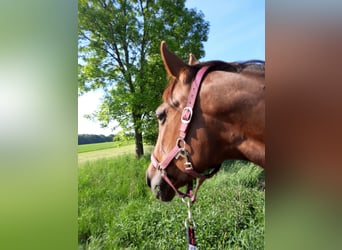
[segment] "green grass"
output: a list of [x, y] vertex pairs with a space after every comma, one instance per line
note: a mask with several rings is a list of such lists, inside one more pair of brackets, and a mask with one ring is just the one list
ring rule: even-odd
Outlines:
[[118, 148], [123, 146], [132, 145], [133, 142], [132, 141], [128, 141], [126, 142], [108, 142], [98, 143], [86, 144], [78, 145], [78, 153], [82, 153], [87, 152], [101, 150], [105, 149]]
[[[108, 142], [106, 143], [89, 144], [79, 145], [78, 148], [78, 162], [80, 165], [85, 163], [88, 161], [93, 161], [106, 158], [112, 158], [120, 155], [127, 154], [135, 154], [135, 145], [131, 143], [131, 144], [126, 145], [122, 146], [118, 146], [118, 145], [122, 145], [115, 142]], [[149, 154], [152, 150], [153, 146], [148, 145], [144, 145], [144, 151]]]
[[[78, 236], [80, 249], [186, 249], [186, 236], [183, 222], [187, 215], [186, 205], [176, 196], [171, 203], [162, 203], [155, 199], [145, 183], [145, 172], [149, 162], [149, 155], [138, 160], [131, 154], [127, 154], [108, 159], [101, 159], [80, 164], [79, 173], [79, 203], [78, 219], [79, 231]], [[254, 165], [242, 162], [227, 162], [216, 176], [204, 183], [199, 191], [198, 198], [191, 211], [196, 224], [196, 238], [199, 249], [264, 249], [264, 193], [263, 189], [264, 179], [264, 172]]]

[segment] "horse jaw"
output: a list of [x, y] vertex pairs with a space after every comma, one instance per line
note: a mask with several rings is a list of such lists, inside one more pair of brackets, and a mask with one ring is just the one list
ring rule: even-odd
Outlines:
[[156, 171], [153, 171], [154, 174], [151, 177], [150, 171], [147, 171], [146, 176], [147, 183], [150, 187], [152, 192], [155, 196], [159, 200], [167, 202], [172, 200], [175, 195], [175, 193], [173, 189], [166, 183], [162, 177], [160, 172]]

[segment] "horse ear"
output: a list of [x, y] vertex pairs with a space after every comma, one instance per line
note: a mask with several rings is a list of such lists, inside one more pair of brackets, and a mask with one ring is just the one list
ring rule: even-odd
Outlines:
[[191, 65], [195, 65], [200, 63], [199, 62], [196, 58], [191, 52], [189, 55], [189, 63], [187, 64]]
[[165, 41], [162, 41], [161, 44], [160, 48], [161, 54], [164, 64], [166, 70], [169, 76], [176, 78], [178, 78], [180, 74], [182, 68], [188, 67], [187, 66], [187, 64], [186, 64], [178, 57], [170, 51], [168, 49], [166, 46], [166, 45]]

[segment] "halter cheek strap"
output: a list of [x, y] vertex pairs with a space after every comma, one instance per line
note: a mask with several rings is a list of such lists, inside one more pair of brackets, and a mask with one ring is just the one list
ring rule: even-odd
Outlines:
[[[206, 179], [212, 177], [219, 170], [220, 166], [216, 167], [211, 173], [207, 174], [201, 174], [194, 170], [192, 164], [189, 160], [188, 153], [185, 147], [186, 145], [185, 139], [187, 134], [188, 125], [190, 124], [193, 114], [193, 109], [199, 90], [202, 80], [209, 67], [205, 66], [200, 69], [196, 75], [195, 79], [192, 83], [186, 106], [183, 110], [181, 117], [181, 124], [179, 134], [175, 147], [173, 148], [162, 162], [159, 162], [156, 158], [152, 152], [151, 156], [151, 160], [152, 164], [157, 170], [161, 172], [162, 177], [169, 185], [181, 198], [188, 197], [194, 202], [199, 188]], [[189, 184], [186, 193], [179, 191], [172, 183], [168, 177], [165, 170], [170, 164], [174, 159], [178, 159], [181, 155], [185, 160], [185, 172], [193, 177], [198, 179], [194, 193], [193, 191], [193, 183]]]

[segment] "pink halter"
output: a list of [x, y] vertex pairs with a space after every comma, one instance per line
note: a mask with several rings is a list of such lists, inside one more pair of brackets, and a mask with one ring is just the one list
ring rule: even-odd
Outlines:
[[[202, 80], [205, 74], [208, 70], [210, 66], [203, 66], [198, 72], [191, 86], [191, 89], [188, 98], [186, 107], [183, 110], [181, 117], [181, 123], [179, 136], [174, 147], [163, 161], [159, 162], [152, 153], [151, 156], [151, 160], [152, 164], [157, 170], [161, 172], [162, 177], [178, 195], [182, 198], [189, 197], [193, 203], [194, 202], [199, 188], [205, 180], [213, 176], [220, 169], [217, 167], [210, 173], [205, 175], [197, 172], [193, 168], [192, 164], [189, 160], [188, 153], [185, 147], [186, 145], [185, 139], [187, 134], [188, 125], [190, 124], [193, 114], [193, 109], [199, 90]], [[185, 159], [185, 172], [195, 178], [199, 179], [193, 194], [193, 185], [189, 183], [186, 193], [177, 190], [168, 177], [165, 170], [169, 165], [173, 159], [178, 159], [180, 155], [182, 157]]]

